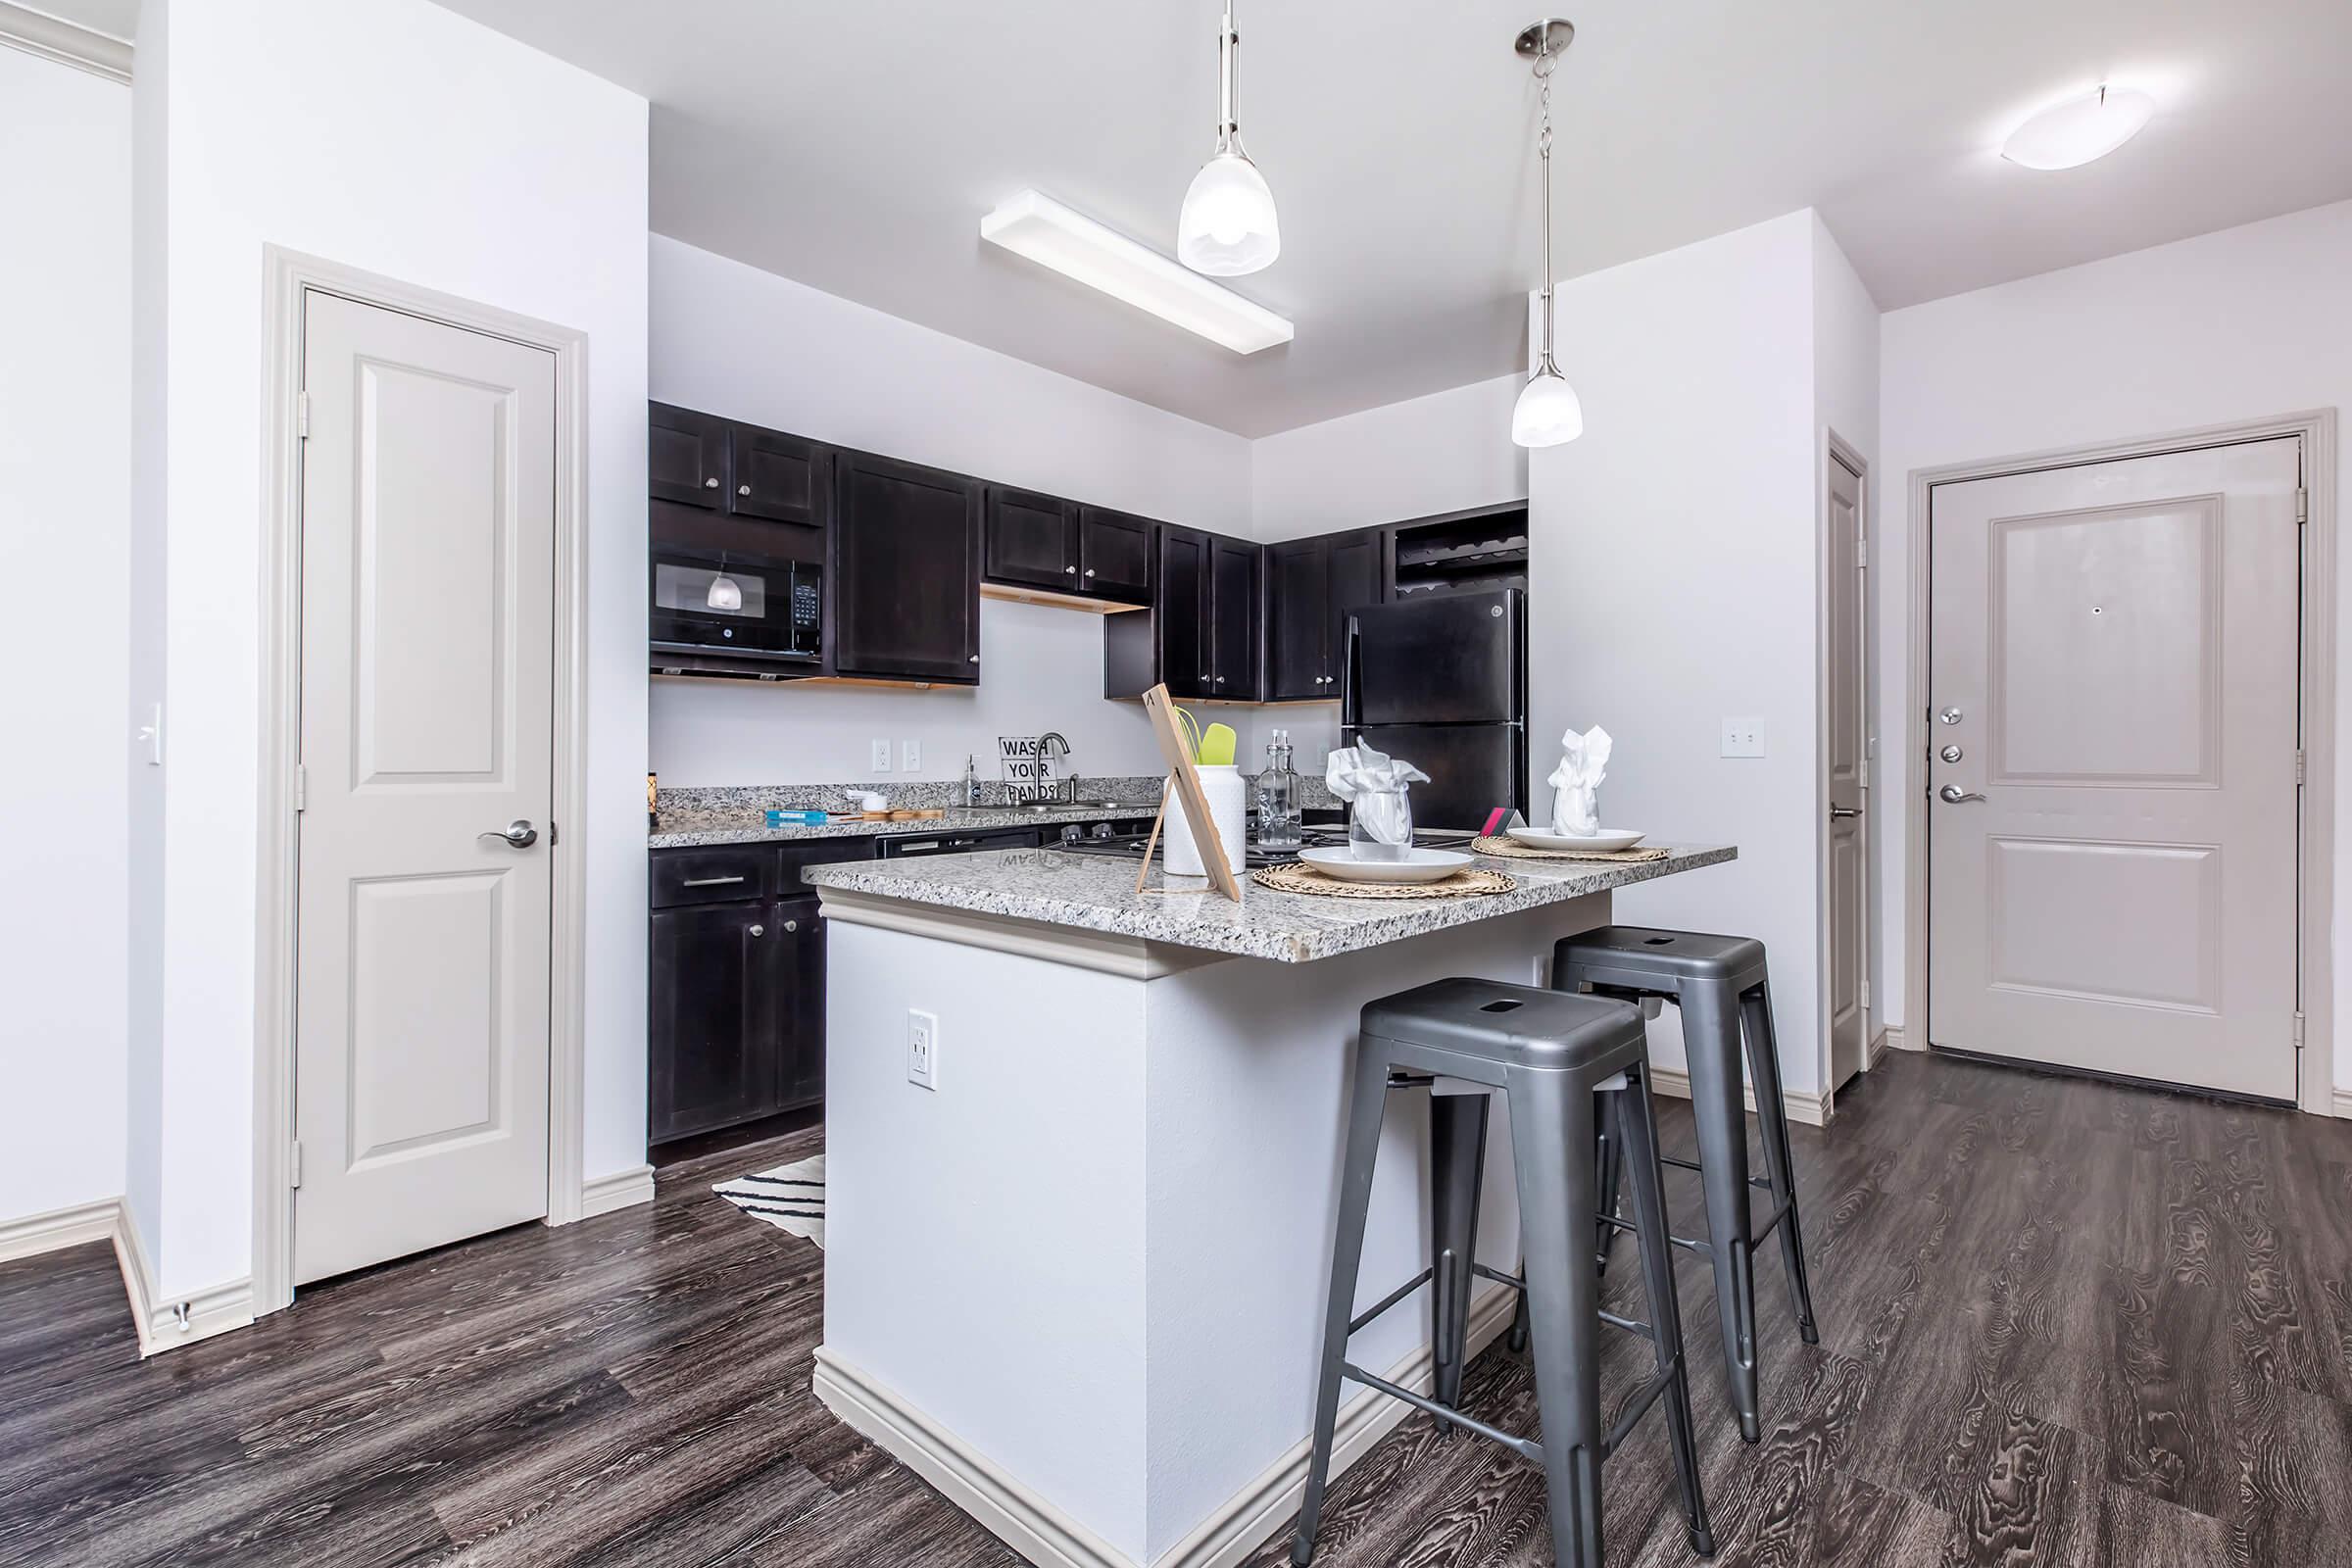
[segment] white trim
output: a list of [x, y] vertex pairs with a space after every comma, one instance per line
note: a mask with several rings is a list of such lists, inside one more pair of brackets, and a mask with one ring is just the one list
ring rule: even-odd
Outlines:
[[2337, 1088], [2332, 1091], [2331, 1103], [2331, 1114], [2337, 1118], [2352, 1119], [2352, 1089]]
[[[816, 1349], [812, 1391], [845, 1423], [911, 1469], [1038, 1568], [1144, 1568], [956, 1436], [822, 1345]], [[1233, 1568], [1254, 1554], [1298, 1508], [1305, 1483], [1310, 1439], [1304, 1438], [1154, 1560], [1150, 1568]], [[1343, 1404], [1336, 1429], [1331, 1472], [1335, 1480], [1413, 1412], [1410, 1407], [1367, 1388]], [[1516, 1298], [1510, 1290], [1496, 1286], [1474, 1300], [1467, 1329], [1469, 1354], [1474, 1356], [1504, 1332], [1512, 1318]], [[1424, 1345], [1389, 1369], [1390, 1380], [1423, 1395], [1434, 1387], [1434, 1351]]]
[[1898, 1024], [1889, 1024], [1880, 1029], [1873, 1064], [1887, 1051], [1915, 1052], [1922, 1049], [1910, 1041], [1904, 1027]]
[[632, 1168], [590, 1179], [583, 1183], [579, 1218], [586, 1219], [653, 1201], [656, 1192], [654, 1171], [650, 1165], [640, 1165]]
[[1855, 581], [1844, 590], [1857, 596], [1856, 657], [1858, 740], [1862, 748], [1860, 797], [1862, 814], [1856, 823], [1857, 851], [1864, 880], [1861, 983], [1862, 1072], [1871, 1063], [1870, 952], [1877, 924], [1871, 864], [1875, 842], [1870, 765], [1871, 639], [1869, 547], [1875, 484], [1868, 462], [1834, 429], [1825, 425], [1817, 483], [1816, 704], [1816, 808], [1813, 826], [1815, 840], [1818, 1042], [1816, 1081], [1825, 1086], [1824, 1099], [1836, 1092], [1831, 981], [1835, 970], [1833, 908], [1835, 904], [1830, 874], [1830, 781], [1832, 722], [1831, 605], [1839, 586], [1830, 579], [1835, 551], [1830, 534], [1832, 466], [1842, 466], [1855, 478], [1859, 534]]
[[0, 1263], [113, 1238], [122, 1204], [120, 1199], [110, 1198], [0, 1222]]
[[818, 888], [824, 918], [879, 928], [1143, 980], [1151, 980], [1226, 960], [1233, 955], [977, 911], [912, 904], [905, 900], [833, 887]]
[[0, 0], [0, 44], [51, 62], [86, 72], [122, 84], [130, 83], [133, 61], [133, 45], [117, 37], [8, 0]]
[[583, 1217], [584, 1087], [586, 666], [588, 340], [585, 333], [272, 246], [265, 247], [266, 271], [263, 557], [263, 687], [260, 721], [257, 921], [253, 1265], [248, 1317], [291, 1305], [294, 998], [297, 837], [289, 780], [299, 752], [301, 445], [295, 434], [295, 409], [302, 378], [304, 295], [314, 290], [545, 350], [556, 358], [554, 696], [549, 1112], [547, 1224], [561, 1225]]
[[[2291, 436], [2300, 440], [2308, 505], [2302, 544], [2299, 683], [2306, 769], [2298, 851], [2298, 962], [2301, 1010], [2307, 1019], [2296, 1102], [2305, 1112], [2328, 1115], [2334, 1107], [2333, 992], [2336, 540], [2336, 410], [2328, 408], [2181, 431], [2150, 438], [2102, 443], [1912, 470], [1909, 475], [1907, 533], [1909, 582], [1904, 754], [1913, 767], [1924, 767], [1929, 749], [1930, 519], [1935, 485]], [[1927, 788], [1922, 777], [1904, 800], [1904, 1006], [1924, 1019], [1916, 1050], [1928, 1050]]]
[[[1788, 1090], [1783, 1086], [1784, 1108], [1788, 1121], [1815, 1127], [1827, 1127], [1835, 1116], [1830, 1095]], [[1687, 1071], [1654, 1064], [1649, 1069], [1651, 1087], [1656, 1093], [1684, 1100], [1691, 1099], [1690, 1082]], [[1743, 1085], [1743, 1099], [1747, 1112], [1754, 1115], [1756, 1106], [1752, 1086]]]

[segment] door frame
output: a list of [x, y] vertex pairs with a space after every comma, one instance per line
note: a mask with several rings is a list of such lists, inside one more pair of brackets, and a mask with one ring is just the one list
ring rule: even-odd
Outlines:
[[2308, 1113], [2334, 1114], [2332, 967], [2335, 743], [2336, 486], [2336, 410], [2329, 408], [2188, 429], [2149, 438], [2092, 443], [1995, 459], [1914, 469], [1909, 473], [1907, 670], [1904, 756], [1920, 772], [1918, 787], [1905, 791], [1905, 1045], [1930, 1050], [1928, 978], [1927, 763], [1930, 722], [1930, 514], [1934, 490], [1937, 485], [2292, 436], [2300, 441], [2308, 510], [2300, 543], [2299, 708], [2306, 773], [2299, 806], [2297, 856], [2298, 1004], [2305, 1026], [2297, 1062], [2297, 1105]]
[[1825, 428], [1817, 489], [1816, 762], [1816, 880], [1818, 974], [1817, 1015], [1821, 1021], [1818, 1069], [1825, 1113], [1834, 1107], [1831, 974], [1833, 926], [1828, 843], [1831, 758], [1830, 723], [1833, 673], [1830, 652], [1832, 595], [1839, 590], [1831, 576], [1835, 556], [1831, 534], [1830, 467], [1840, 466], [1856, 476], [1861, 546], [1853, 591], [1860, 597], [1857, 643], [1863, 809], [1859, 832], [1864, 877], [1862, 1073], [1868, 1073], [1875, 1063], [1880, 1037], [1875, 1025], [1878, 998], [1870, 980], [1877, 908], [1871, 874], [1877, 837], [1873, 820], [1877, 798], [1871, 699], [1872, 656], [1872, 568], [1868, 544], [1873, 537], [1874, 485], [1868, 461], [1835, 430]]
[[258, 1317], [293, 1301], [293, 1186], [296, 945], [299, 840], [292, 783], [299, 745], [301, 670], [301, 441], [297, 432], [305, 295], [314, 291], [546, 350], [556, 358], [554, 644], [549, 1124], [546, 1224], [561, 1225], [583, 1217], [584, 1077], [586, 668], [588, 334], [271, 245], [265, 247], [262, 698], [260, 718], [254, 1110], [253, 1311]]

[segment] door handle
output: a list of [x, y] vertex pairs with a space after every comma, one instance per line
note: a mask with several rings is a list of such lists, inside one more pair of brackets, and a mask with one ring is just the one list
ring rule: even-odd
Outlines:
[[1837, 806], [1831, 806], [1829, 816], [1834, 820], [1841, 820], [1857, 818], [1863, 814], [1861, 808]]
[[748, 934], [754, 938], [761, 938], [764, 934], [764, 925], [756, 923], [748, 927]]
[[1984, 801], [1988, 798], [1983, 793], [1963, 790], [1957, 785], [1948, 784], [1939, 789], [1939, 798], [1946, 804], [1960, 804], [1971, 801]]
[[528, 819], [517, 818], [502, 830], [484, 832], [477, 835], [477, 839], [499, 839], [515, 849], [528, 848], [537, 841], [538, 832]]

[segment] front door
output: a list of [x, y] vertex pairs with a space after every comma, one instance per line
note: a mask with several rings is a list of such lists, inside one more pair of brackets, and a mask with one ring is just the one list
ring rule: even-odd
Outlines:
[[555, 357], [545, 351], [314, 291], [305, 300], [303, 383], [309, 406], [302, 468], [302, 630], [294, 1281], [307, 1282], [546, 1214], [549, 1101], [554, 554]]
[[2277, 439], [1939, 485], [1932, 502], [1928, 1029], [1934, 1046], [2284, 1100], [2296, 1095], [2298, 744], [2299, 442]]
[[1831, 1088], [1839, 1087], [1863, 1067], [1868, 1027], [1868, 839], [1866, 814], [1864, 616], [1864, 516], [1861, 476], [1834, 453], [1828, 461], [1825, 603], [1827, 634], [1824, 740], [1826, 770], [1825, 879], [1827, 903]]

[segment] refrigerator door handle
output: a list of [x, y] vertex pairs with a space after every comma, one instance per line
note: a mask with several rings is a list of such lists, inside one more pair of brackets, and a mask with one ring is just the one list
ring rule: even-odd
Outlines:
[[1341, 725], [1344, 739], [1359, 726], [1359, 716], [1356, 710], [1356, 698], [1359, 631], [1355, 617], [1351, 613], [1346, 621], [1341, 665]]

